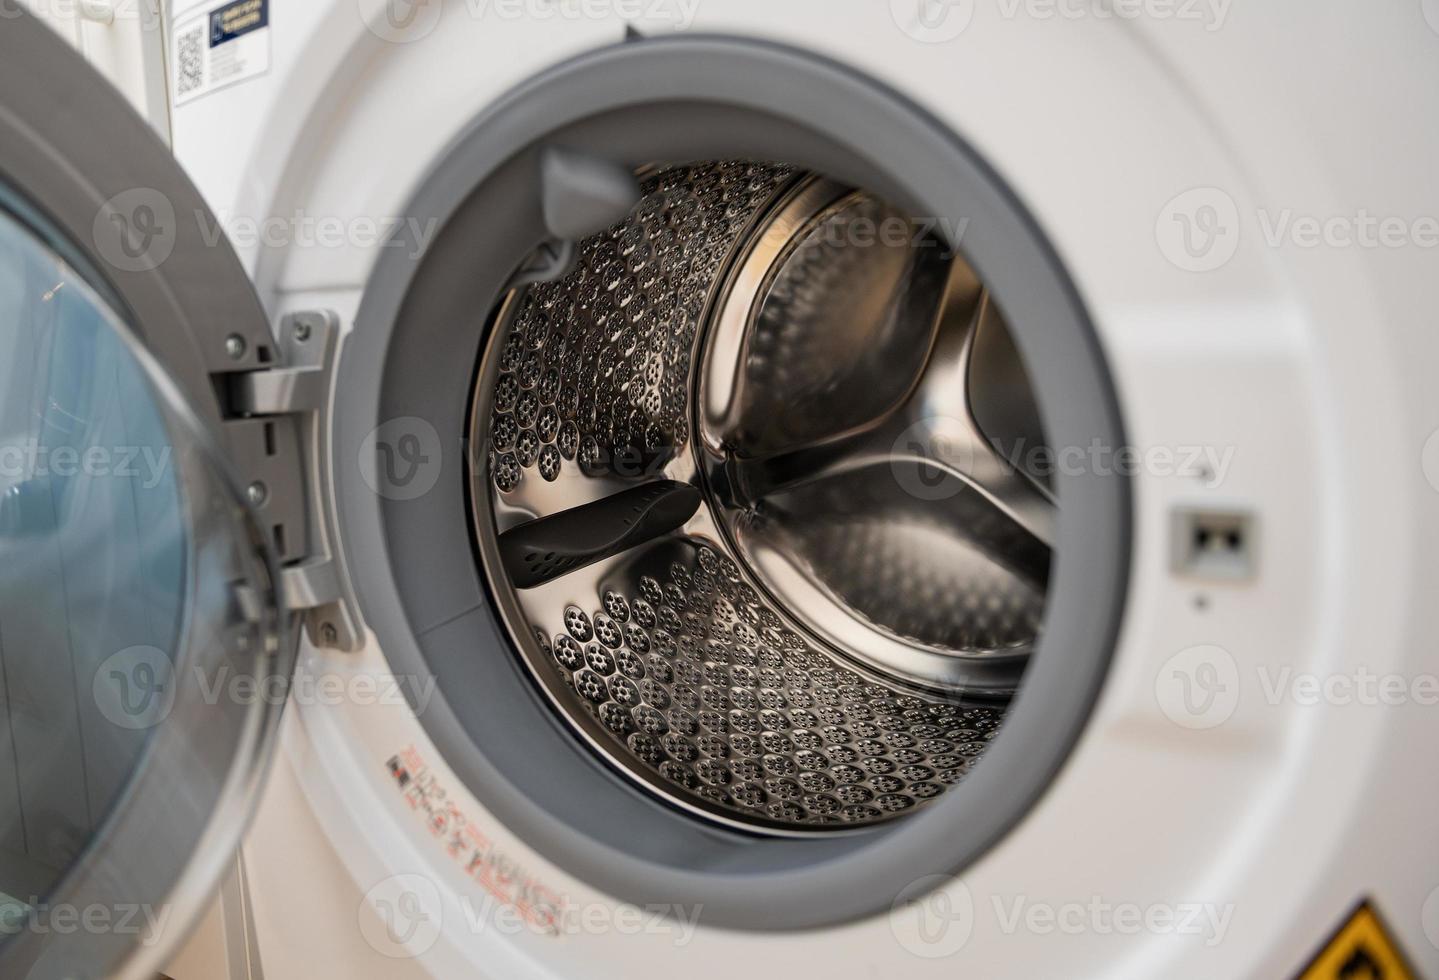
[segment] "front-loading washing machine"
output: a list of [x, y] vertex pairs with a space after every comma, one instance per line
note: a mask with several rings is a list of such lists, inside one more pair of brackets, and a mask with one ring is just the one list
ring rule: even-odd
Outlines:
[[1432, 109], [1439, 19], [1427, 5], [1019, 3], [571, 3], [189, 0], [163, 11], [173, 155], [73, 52], [26, 15], [0, 22], [0, 229], [5, 355], [0, 620], [6, 712], [4, 976], [153, 975], [217, 886], [243, 934], [231, 975], [404, 977], [835, 976], [1421, 976], [1439, 968], [1435, 649], [1439, 472], [1435, 258], [1439, 232]]

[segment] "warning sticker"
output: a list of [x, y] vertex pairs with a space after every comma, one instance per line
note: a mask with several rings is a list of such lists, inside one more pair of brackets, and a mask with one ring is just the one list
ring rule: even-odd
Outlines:
[[545, 885], [502, 851], [462, 810], [414, 747], [410, 746], [387, 760], [385, 767], [410, 808], [421, 814], [430, 833], [442, 842], [450, 857], [475, 881], [498, 902], [515, 910], [525, 924], [538, 934], [551, 937], [559, 936], [565, 928], [564, 919], [569, 903], [566, 897]]
[[270, 0], [224, 0], [219, 3], [207, 3], [177, 20], [172, 31], [173, 45], [171, 62], [174, 68], [173, 101], [178, 106], [230, 85], [266, 73], [271, 64]]
[[1373, 907], [1366, 900], [1354, 912], [1306, 968], [1297, 976], [1295, 980], [1418, 980], [1418, 975], [1410, 967]]

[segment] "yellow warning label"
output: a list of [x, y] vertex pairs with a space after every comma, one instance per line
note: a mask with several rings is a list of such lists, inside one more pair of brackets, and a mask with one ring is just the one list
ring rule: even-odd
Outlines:
[[1296, 980], [1419, 980], [1418, 974], [1411, 969], [1373, 907], [1366, 901], [1360, 905]]

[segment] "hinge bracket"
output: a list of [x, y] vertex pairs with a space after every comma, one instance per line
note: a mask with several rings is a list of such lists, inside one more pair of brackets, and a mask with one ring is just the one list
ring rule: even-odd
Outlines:
[[282, 584], [287, 606], [301, 618], [314, 645], [354, 652], [364, 644], [364, 629], [350, 580], [340, 557], [331, 483], [329, 410], [340, 339], [338, 316], [329, 311], [305, 311], [284, 316], [279, 328], [277, 365], [263, 370], [231, 375], [226, 380], [226, 439], [253, 507], [271, 532], [282, 569]]

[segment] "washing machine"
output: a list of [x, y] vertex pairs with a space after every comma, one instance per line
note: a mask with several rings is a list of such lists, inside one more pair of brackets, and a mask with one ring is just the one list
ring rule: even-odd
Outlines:
[[[0, 685], [10, 752], [0, 752], [1, 975], [8, 977], [893, 977], [1401, 977], [1439, 974], [1439, 650], [1439, 389], [1439, 175], [1439, 9], [1428, 3], [1214, 2], [526, 0], [176, 0], [150, 19], [169, 108], [147, 122], [48, 27], [12, 8], [0, 22], [0, 419]], [[123, 24], [130, 5], [85, 3], [84, 17]]]

